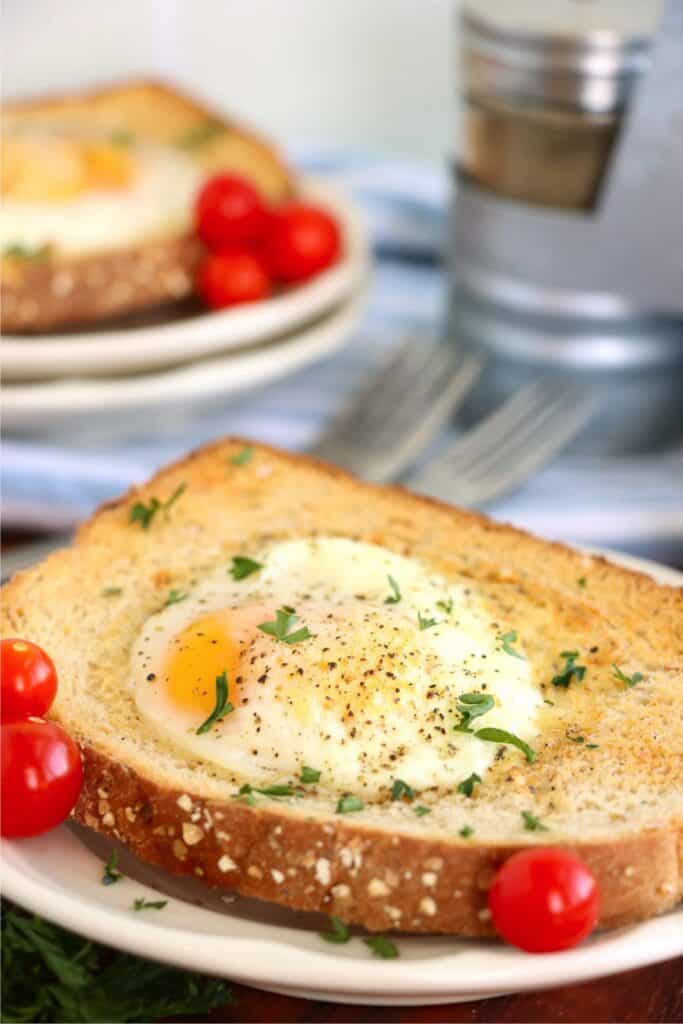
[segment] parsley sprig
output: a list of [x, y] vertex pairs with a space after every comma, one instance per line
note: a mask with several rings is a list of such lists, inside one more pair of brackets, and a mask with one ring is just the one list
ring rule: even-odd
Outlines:
[[330, 930], [325, 932], [320, 932], [320, 937], [327, 942], [333, 944], [344, 944], [350, 941], [351, 935], [349, 928], [341, 919], [333, 915], [329, 918], [330, 926]]
[[644, 675], [639, 672], [635, 672], [630, 676], [626, 675], [615, 663], [612, 666], [614, 677], [626, 685], [629, 688], [631, 688], [644, 679]]
[[225, 982], [169, 967], [101, 946], [38, 917], [31, 916], [3, 900], [2, 933], [3, 1021], [88, 1023], [94, 1021], [130, 1022], [174, 1018], [187, 1019], [187, 1015], [203, 1014], [226, 1004], [231, 997]]
[[406, 800], [408, 803], [414, 801], [416, 794], [412, 787], [402, 780], [397, 778], [393, 782], [391, 793], [391, 801], [397, 801]]
[[293, 632], [293, 627], [298, 622], [300, 617], [296, 615], [295, 610], [288, 606], [284, 606], [276, 611], [276, 620], [259, 624], [258, 629], [280, 641], [291, 645], [312, 637], [312, 635], [306, 626]]
[[168, 512], [172, 506], [180, 497], [188, 486], [184, 482], [179, 484], [167, 500], [163, 502], [155, 496], [151, 497], [148, 503], [138, 502], [131, 506], [129, 513], [129, 522], [134, 523], [139, 522], [143, 530], [147, 530], [159, 511]]
[[551, 681], [552, 685], [563, 688], [568, 688], [573, 678], [579, 683], [584, 678], [587, 668], [584, 666], [576, 664], [576, 660], [579, 656], [579, 651], [562, 651], [560, 657], [566, 660], [562, 671], [553, 677]]
[[300, 782], [303, 784], [313, 784], [319, 782], [321, 775], [321, 771], [303, 764], [300, 775]]
[[234, 709], [228, 698], [228, 680], [227, 673], [225, 671], [215, 678], [215, 688], [216, 692], [214, 708], [208, 717], [196, 730], [196, 734], [200, 735], [209, 731], [215, 722], [219, 721], [225, 715], [231, 713]]
[[520, 738], [509, 731], [497, 728], [489, 727], [475, 731], [474, 736], [485, 741], [512, 745], [524, 753], [526, 759], [529, 763], [533, 763], [536, 759], [536, 752]]
[[522, 660], [526, 660], [523, 654], [517, 651], [513, 646], [518, 641], [518, 634], [517, 630], [513, 630], [504, 634], [500, 637], [502, 650], [507, 654]]
[[254, 450], [252, 446], [248, 446], [243, 448], [228, 459], [230, 463], [235, 466], [243, 466], [248, 464], [253, 458]]
[[541, 821], [529, 811], [523, 810], [521, 813], [524, 825], [524, 829], [530, 831], [549, 831], [548, 826], [543, 825]]
[[234, 580], [239, 581], [249, 576], [263, 568], [262, 564], [252, 559], [242, 556], [234, 556], [232, 559], [232, 565], [229, 572]]
[[393, 959], [399, 957], [399, 951], [395, 944], [385, 936], [381, 935], [366, 936], [363, 941], [372, 951], [377, 956], [383, 959]]
[[439, 610], [443, 611], [448, 617], [453, 613], [454, 602], [451, 596], [447, 601], [443, 600], [437, 601], [436, 606]]
[[439, 624], [437, 619], [424, 617], [418, 611], [418, 621], [420, 632], [433, 627]]
[[347, 794], [339, 799], [336, 808], [336, 813], [341, 814], [357, 812], [363, 810], [364, 806], [363, 800], [353, 795]]
[[115, 883], [123, 877], [122, 873], [118, 869], [118, 850], [113, 850], [108, 860], [104, 866], [102, 881], [103, 885], [108, 886]]
[[469, 798], [472, 797], [475, 784], [483, 782], [481, 778], [478, 774], [473, 772], [465, 779], [460, 782], [457, 787], [457, 792]]
[[387, 577], [392, 593], [386, 597], [384, 603], [390, 605], [397, 604], [402, 600], [402, 595], [398, 584], [396, 580], [392, 575], [388, 574]]
[[160, 910], [167, 906], [168, 900], [148, 901], [143, 898], [135, 898], [132, 909], [136, 911], [139, 911], [147, 909], [155, 909]]
[[461, 719], [454, 727], [455, 731], [473, 733], [471, 726], [473, 720], [485, 714], [493, 708], [495, 703], [494, 698], [490, 695], [478, 692], [461, 693], [457, 699], [456, 710], [461, 714]]
[[185, 600], [189, 597], [189, 593], [176, 589], [171, 589], [164, 604], [164, 608], [181, 602]]

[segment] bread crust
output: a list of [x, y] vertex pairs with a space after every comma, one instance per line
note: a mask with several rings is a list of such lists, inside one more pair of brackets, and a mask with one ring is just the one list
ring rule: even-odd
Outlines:
[[[423, 831], [384, 828], [355, 820], [353, 815], [324, 814], [309, 817], [285, 803], [259, 801], [254, 807], [235, 799], [213, 799], [201, 793], [161, 783], [153, 774], [128, 765], [85, 739], [82, 746], [86, 781], [73, 816], [88, 827], [125, 843], [136, 855], [173, 873], [202, 878], [205, 882], [289, 907], [332, 914], [371, 930], [492, 936], [486, 897], [495, 869], [514, 851], [547, 842], [576, 852], [595, 873], [601, 892], [600, 927], [617, 927], [670, 910], [683, 896], [683, 814], [612, 836], [568, 842], [532, 833], [515, 842], [493, 843], [430, 832], [427, 818]], [[594, 600], [639, 635], [644, 658], [649, 647], [657, 648], [666, 664], [683, 664], [681, 589], [657, 586], [649, 577], [557, 544], [549, 544], [476, 513], [458, 510], [402, 490], [361, 483], [341, 470], [305, 456], [293, 456], [237, 437], [208, 445], [160, 472], [150, 482], [103, 506], [77, 533], [76, 548], [85, 551], [102, 533], [125, 523], [131, 502], [166, 492], [183, 480], [209, 503], [218, 477], [222, 488], [230, 458], [248, 444], [254, 447], [256, 467], [242, 468], [233, 487], [257, 488], [269, 473], [282, 469], [343, 486], [347, 501], [369, 511], [379, 501], [392, 507], [385, 527], [396, 543], [431, 525], [437, 544], [445, 520], [459, 539], [458, 568], [478, 578], [552, 570], [559, 584], [576, 585], [577, 574], [589, 573]], [[65, 552], [53, 555], [42, 566], [18, 575], [5, 587], [5, 617], [15, 630], [28, 620], [25, 605], [32, 587], [56, 569]]]
[[[202, 248], [194, 237], [151, 239], [143, 244], [91, 254], [80, 258], [48, 258], [39, 262], [4, 258], [0, 326], [4, 332], [19, 334], [44, 332], [100, 322], [185, 299], [192, 294], [195, 271]], [[81, 92], [32, 98], [3, 106], [3, 120], [11, 125], [13, 120], [90, 117], [95, 125], [112, 123], [134, 126], [136, 116], [141, 119], [140, 133], [153, 127], [153, 140], [171, 142], [177, 125], [194, 126], [208, 121], [221, 125], [226, 135], [206, 148], [199, 161], [206, 165], [207, 175], [223, 168], [245, 171], [268, 199], [279, 203], [291, 193], [294, 184], [289, 171], [275, 149], [261, 137], [160, 80], [143, 79], [102, 86]], [[153, 126], [148, 125], [150, 110], [159, 110]], [[121, 121], [115, 121], [119, 109]]]

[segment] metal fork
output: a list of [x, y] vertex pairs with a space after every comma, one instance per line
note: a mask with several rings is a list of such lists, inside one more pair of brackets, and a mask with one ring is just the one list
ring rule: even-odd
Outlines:
[[596, 407], [595, 397], [586, 391], [585, 385], [553, 379], [538, 379], [515, 394], [498, 409], [453, 443], [409, 481], [412, 488], [443, 499], [471, 506], [477, 506], [514, 489], [558, 452], [590, 419]]
[[427, 343], [411, 338], [389, 357], [382, 368], [332, 421], [311, 451], [314, 455], [342, 466], [367, 479], [380, 482], [394, 478], [414, 462], [436, 436], [474, 385], [485, 361], [477, 355], [461, 352], [444, 343]]

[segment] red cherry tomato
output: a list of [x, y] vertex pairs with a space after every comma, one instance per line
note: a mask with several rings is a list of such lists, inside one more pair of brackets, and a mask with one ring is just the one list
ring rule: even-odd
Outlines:
[[489, 893], [489, 906], [495, 928], [505, 940], [529, 952], [551, 952], [569, 948], [577, 944], [591, 932], [597, 921], [599, 909], [599, 894], [596, 880], [586, 865], [572, 853], [556, 848], [533, 848], [516, 853], [505, 862], [496, 875]]
[[54, 664], [47, 654], [37, 645], [24, 639], [2, 639], [0, 646], [1, 662], [1, 693], [2, 699], [1, 714], [2, 722], [9, 722], [27, 718], [32, 715], [39, 716], [44, 715], [49, 709], [55, 697], [57, 688], [57, 678]]
[[83, 773], [79, 750], [76, 744], [58, 724], [37, 718], [3, 724], [1, 728], [1, 790], [0, 833], [6, 837], [24, 837], [38, 835], [56, 826], [65, 819], [76, 802], [81, 788]]
[[269, 213], [257, 190], [246, 180], [236, 175], [220, 174], [208, 180], [201, 189], [196, 203], [197, 234], [209, 248], [218, 248], [228, 245], [238, 245], [254, 242], [262, 238], [268, 229]]
[[271, 282], [264, 268], [262, 260], [256, 255], [244, 250], [229, 250], [208, 255], [199, 268], [196, 283], [197, 289], [202, 298], [211, 308], [219, 309], [243, 303], [256, 301], [267, 297], [271, 290]]
[[341, 247], [340, 233], [336, 221], [325, 211], [316, 207], [299, 203], [290, 203], [276, 211], [273, 215], [267, 238], [264, 243], [264, 251], [271, 272], [275, 278], [288, 283], [303, 281], [333, 264], [338, 258]]

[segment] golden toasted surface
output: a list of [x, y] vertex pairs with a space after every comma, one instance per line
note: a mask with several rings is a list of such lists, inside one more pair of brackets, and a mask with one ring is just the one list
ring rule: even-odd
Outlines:
[[[124, 839], [142, 856], [163, 866], [294, 906], [339, 909], [346, 918], [377, 928], [394, 925], [410, 929], [487, 933], [489, 924], [479, 916], [487, 885], [481, 879], [511, 849], [525, 844], [555, 842], [578, 849], [597, 869], [612, 894], [602, 921], [613, 924], [663, 910], [679, 899], [683, 786], [683, 592], [612, 564], [400, 490], [366, 485], [331, 467], [235, 439], [215, 443], [161, 472], [151, 482], [104, 508], [80, 530], [75, 546], [14, 579], [4, 591], [3, 630], [43, 644], [56, 661], [61, 682], [55, 715], [78, 737], [85, 752], [87, 787], [76, 814], [87, 824]], [[530, 763], [517, 749], [501, 744], [493, 765], [471, 795], [436, 788], [419, 796], [431, 813], [418, 818], [411, 803], [392, 801], [387, 791], [352, 816], [335, 814], [339, 794], [331, 784], [308, 787], [301, 798], [277, 800], [259, 796], [253, 807], [233, 798], [244, 779], [198, 758], [189, 759], [144, 726], [126, 683], [132, 641], [173, 590], [189, 591], [209, 573], [278, 540], [339, 536], [371, 543], [419, 561], [437, 574], [475, 589], [493, 616], [500, 634], [517, 633], [545, 701], [531, 745], [538, 756]], [[397, 873], [397, 856], [440, 862], [438, 890], [429, 894]], [[170, 509], [157, 511], [146, 529], [129, 517], [135, 504], [163, 503], [181, 489]], [[523, 811], [540, 818], [547, 832], [529, 831]], [[584, 669], [565, 686], [552, 683], [574, 666]], [[363, 868], [350, 859], [349, 844], [362, 853]], [[458, 889], [452, 881], [462, 870], [469, 881]], [[272, 881], [280, 876], [295, 871], [287, 885]], [[622, 871], [631, 879], [624, 891], [618, 882]], [[306, 865], [320, 842], [326, 851]]]

